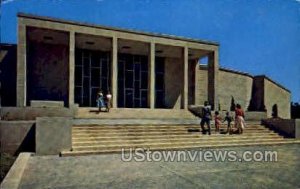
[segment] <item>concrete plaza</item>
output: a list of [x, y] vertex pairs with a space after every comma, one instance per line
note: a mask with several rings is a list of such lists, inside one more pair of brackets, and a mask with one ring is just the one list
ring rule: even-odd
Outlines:
[[135, 162], [137, 161], [125, 162], [121, 161], [121, 154], [113, 154], [71, 157], [45, 156], [31, 156], [28, 161], [20, 183], [19, 188], [65, 188], [147, 188], [300, 188], [300, 170], [300, 144], [287, 144], [289, 145], [267, 146], [259, 146], [213, 149], [221, 151], [230, 150], [236, 150], [239, 158], [243, 152], [249, 150], [253, 152], [257, 150], [262, 151], [268, 150], [277, 152], [278, 162], [272, 162], [201, 162], [197, 161], [193, 162], [167, 162], [163, 161], [155, 162]]

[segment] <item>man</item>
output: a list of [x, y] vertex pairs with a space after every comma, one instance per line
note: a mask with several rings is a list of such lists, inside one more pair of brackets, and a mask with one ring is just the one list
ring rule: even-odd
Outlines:
[[212, 116], [211, 111], [211, 109], [207, 101], [205, 101], [204, 106], [202, 109], [202, 118], [200, 124], [202, 131], [203, 135], [204, 134], [206, 133], [204, 127], [205, 123], [207, 124], [208, 130], [208, 134], [211, 135], [210, 120]]

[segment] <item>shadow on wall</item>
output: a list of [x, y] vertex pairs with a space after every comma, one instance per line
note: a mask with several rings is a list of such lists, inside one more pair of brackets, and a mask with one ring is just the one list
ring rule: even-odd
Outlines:
[[272, 117], [274, 118], [278, 118], [278, 108], [277, 104], [274, 104], [272, 107]]
[[17, 149], [14, 155], [17, 156], [19, 153], [24, 152], [35, 152], [35, 132], [36, 124], [34, 124], [29, 130], [25, 137], [24, 138], [20, 145]]
[[291, 102], [291, 118], [293, 119], [300, 118], [300, 103], [296, 102], [297, 103]]
[[17, 58], [16, 60], [17, 47], [16, 45], [8, 44], [0, 44], [0, 63], [1, 61], [0, 68], [0, 87], [1, 93], [0, 91], [1, 97], [1, 101], [0, 101], [2, 106], [16, 106], [16, 70]]

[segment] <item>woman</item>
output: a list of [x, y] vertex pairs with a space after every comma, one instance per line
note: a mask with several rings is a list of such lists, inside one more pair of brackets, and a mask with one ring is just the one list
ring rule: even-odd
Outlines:
[[239, 135], [240, 134], [242, 134], [245, 126], [244, 115], [244, 111], [242, 109], [240, 104], [238, 104], [236, 105], [235, 114], [235, 126], [237, 127]]

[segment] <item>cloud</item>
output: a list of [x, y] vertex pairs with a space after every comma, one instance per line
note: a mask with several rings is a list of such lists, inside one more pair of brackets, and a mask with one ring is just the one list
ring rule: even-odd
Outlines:
[[2, 3], [3, 4], [11, 3], [12, 2], [17, 1], [15, 0], [3, 0]]

